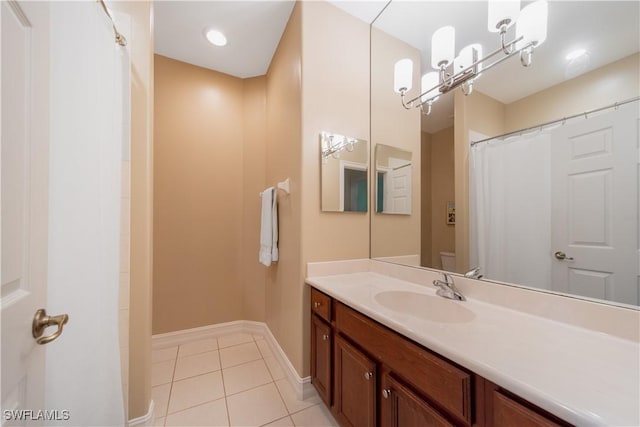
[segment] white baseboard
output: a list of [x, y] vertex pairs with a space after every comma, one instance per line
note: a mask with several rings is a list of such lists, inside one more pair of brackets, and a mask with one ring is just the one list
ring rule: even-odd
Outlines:
[[154, 422], [154, 409], [155, 405], [153, 399], [150, 402], [148, 412], [144, 415], [140, 417], [135, 418], [128, 421], [128, 426], [131, 427], [139, 426], [146, 427], [150, 427], [154, 425], [153, 420]]
[[241, 320], [190, 329], [162, 334], [153, 335], [152, 340], [152, 345], [153, 349], [165, 348], [180, 345], [195, 340], [207, 338], [213, 338], [224, 335], [235, 333], [247, 333], [265, 336], [266, 341], [289, 382], [296, 392], [298, 399], [303, 400], [307, 399], [315, 394], [315, 390], [310, 381], [310, 377], [300, 377], [290, 361], [270, 330], [266, 323], [252, 321]]

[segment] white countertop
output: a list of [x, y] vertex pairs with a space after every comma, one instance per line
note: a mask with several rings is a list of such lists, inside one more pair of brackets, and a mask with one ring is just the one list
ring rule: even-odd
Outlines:
[[[469, 298], [464, 302], [451, 301], [435, 296], [435, 289], [372, 272], [307, 277], [307, 283], [362, 313], [468, 369], [505, 388], [540, 407], [575, 425], [626, 426], [640, 426], [640, 345], [635, 342], [490, 304]], [[382, 305], [375, 296], [386, 291], [407, 291], [435, 297], [441, 300], [445, 311], [458, 312], [457, 305], [474, 313], [464, 322], [440, 322], [390, 309]]]

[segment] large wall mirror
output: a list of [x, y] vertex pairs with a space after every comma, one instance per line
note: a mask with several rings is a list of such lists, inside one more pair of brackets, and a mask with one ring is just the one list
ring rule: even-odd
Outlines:
[[[499, 32], [490, 30], [488, 1], [391, 1], [371, 26], [371, 148], [373, 165], [379, 147], [394, 147], [411, 154], [411, 211], [403, 215], [384, 215], [377, 209], [371, 217], [371, 257], [387, 261], [463, 273], [479, 265], [485, 280], [520, 285], [633, 306], [640, 305], [640, 218], [638, 214], [640, 177], [639, 137], [640, 105], [640, 3], [635, 1], [548, 1], [545, 40], [532, 50], [512, 56], [477, 74], [461, 87], [442, 93], [437, 89], [420, 98], [420, 94], [438, 80], [437, 59], [432, 58], [432, 37], [443, 25], [455, 28], [454, 66], [460, 69], [491, 52], [501, 50], [495, 59], [503, 57]], [[507, 43], [523, 34], [517, 27], [531, 1], [521, 1], [515, 23], [504, 34]], [[401, 59], [411, 59], [397, 75], [396, 65]], [[376, 184], [379, 175], [372, 170], [370, 180]], [[403, 107], [399, 88], [405, 86]], [[371, 189], [371, 199], [376, 201], [377, 190]], [[425, 99], [434, 101], [413, 109]], [[422, 75], [436, 72], [422, 83]], [[518, 49], [526, 39], [513, 44]], [[440, 41], [435, 50], [447, 43]]]

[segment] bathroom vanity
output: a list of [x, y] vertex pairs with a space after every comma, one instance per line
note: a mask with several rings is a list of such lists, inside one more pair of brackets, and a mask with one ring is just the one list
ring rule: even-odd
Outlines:
[[[366, 427], [381, 426], [544, 426], [584, 425], [638, 425], [638, 343], [519, 312], [471, 298], [466, 302], [452, 301], [436, 296], [433, 288], [371, 271], [308, 277], [307, 283], [311, 285], [311, 382], [342, 426]], [[416, 270], [418, 275], [438, 277], [436, 272]]]

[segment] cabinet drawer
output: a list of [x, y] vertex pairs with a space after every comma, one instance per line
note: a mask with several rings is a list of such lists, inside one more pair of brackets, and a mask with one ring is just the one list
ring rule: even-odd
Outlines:
[[493, 420], [489, 425], [493, 427], [508, 427], [512, 426], [527, 427], [559, 427], [566, 424], [562, 422], [558, 423], [511, 398], [498, 390], [493, 390], [492, 398], [493, 412]]
[[364, 348], [376, 359], [383, 362], [396, 374], [445, 410], [468, 425], [472, 424], [473, 418], [471, 406], [471, 374], [459, 368], [415, 344], [409, 340], [338, 302], [335, 309], [336, 323], [336, 328]]
[[311, 288], [311, 308], [312, 312], [316, 314], [328, 322], [331, 322], [331, 307], [332, 299], [327, 295], [319, 291], [314, 288]]

